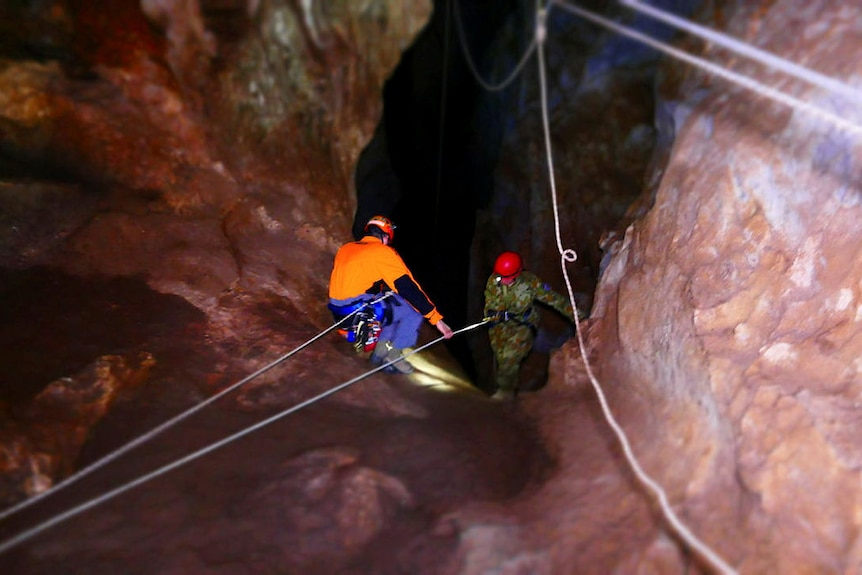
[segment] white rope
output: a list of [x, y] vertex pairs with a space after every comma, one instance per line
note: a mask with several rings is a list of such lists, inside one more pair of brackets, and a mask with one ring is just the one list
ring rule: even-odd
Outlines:
[[538, 16], [536, 34], [538, 41], [538, 55], [543, 127], [550, 185], [552, 193], [556, 240], [561, 257], [561, 267], [573, 310], [579, 347], [587, 374], [599, 399], [603, 413], [622, 446], [628, 463], [642, 483], [653, 491], [659, 502], [664, 515], [683, 540], [724, 574], [736, 574], [735, 570], [689, 530], [677, 517], [670, 505], [665, 492], [659, 484], [645, 473], [634, 454], [625, 432], [616, 420], [611, 411], [601, 385], [593, 373], [588, 357], [579, 319], [577, 306], [565, 263], [575, 261], [576, 257], [574, 250], [563, 249], [560, 233], [559, 218], [548, 113], [546, 79], [544, 55], [544, 43], [546, 11], [537, 5]]
[[[187, 410], [175, 416], [86, 467], [67, 477], [47, 490], [22, 501], [0, 512], [0, 521], [28, 507], [89, 475], [124, 454], [150, 440], [236, 389], [268, 371], [338, 327], [364, 308], [360, 307], [314, 337], [255, 372]], [[394, 292], [388, 292], [379, 298], [368, 303], [368, 305], [373, 305], [389, 297]]]
[[648, 36], [560, 0], [553, 0], [555, 4], [568, 11], [625, 36], [629, 37], [676, 58], [703, 69], [710, 73], [769, 98], [828, 122], [841, 129], [857, 134], [862, 134], [862, 126], [847, 120], [833, 113], [789, 95], [742, 75], [733, 72], [656, 40]]
[[862, 92], [855, 88], [840, 81], [757, 48], [749, 44], [677, 16], [645, 4], [637, 0], [618, 0], [621, 4], [704, 39], [708, 41], [763, 64], [786, 73], [811, 84], [819, 86], [827, 90], [847, 96], [858, 104], [862, 104]]
[[[546, 133], [545, 144], [545, 150], [547, 159], [554, 217], [555, 238], [558, 250], [564, 261], [575, 262], [578, 256], [574, 250], [565, 250], [562, 243], [560, 227], [557, 193], [554, 175], [555, 171], [553, 162], [552, 147], [549, 134], [549, 122], [547, 104], [548, 97], [547, 92], [546, 69], [544, 55], [544, 44], [546, 36], [546, 24], [547, 12], [544, 8], [538, 7], [536, 26], [536, 36], [538, 47], [538, 56], [540, 83], [540, 93], [542, 105], [542, 118]], [[572, 289], [569, 288], [570, 297], [573, 301]], [[563, 269], [565, 276], [565, 265]]]
[[510, 74], [503, 80], [496, 84], [492, 84], [484, 79], [479, 72], [470, 52], [459, 8], [458, 0], [455, 0], [455, 19], [461, 47], [470, 70], [476, 81], [486, 90], [490, 92], [500, 91], [507, 87], [518, 75], [526, 64], [536, 46], [536, 41], [533, 39]]
[[[52, 527], [120, 495], [138, 486], [199, 458], [245, 436], [342, 390], [408, 357], [442, 341], [442, 336], [405, 354], [400, 358], [388, 362], [268, 418], [196, 451], [142, 476], [48, 519], [0, 543], [0, 555]], [[487, 323], [484, 320], [452, 332], [453, 336], [476, 328]]]
[[441, 98], [439, 125], [437, 158], [436, 191], [434, 214], [434, 236], [438, 235], [440, 203], [442, 185], [443, 163], [443, 156], [445, 133], [446, 108], [448, 96], [448, 81], [450, 45], [451, 0], [445, 0], [446, 6], [444, 32], [444, 53], [442, 65]]

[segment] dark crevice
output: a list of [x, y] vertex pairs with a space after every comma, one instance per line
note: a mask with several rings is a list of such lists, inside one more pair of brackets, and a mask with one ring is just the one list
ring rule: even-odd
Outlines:
[[[373, 139], [360, 158], [356, 173], [358, 204], [353, 233], [358, 238], [367, 219], [378, 212], [391, 216], [399, 227], [394, 245], [452, 327], [467, 325], [467, 298], [471, 250], [477, 209], [487, 205], [493, 193], [493, 177], [503, 133], [503, 93], [488, 93], [475, 81], [462, 52], [452, 10], [460, 9], [473, 61], [481, 63], [504, 25], [512, 19], [524, 20], [524, 2], [513, 1], [448, 2], [439, 0], [429, 23], [403, 57], [384, 87], [384, 115]], [[474, 373], [472, 354], [462, 337], [446, 343], [450, 351], [472, 377]]]
[[[477, 81], [464, 55], [458, 21], [462, 22], [466, 46], [485, 83], [493, 84], [511, 75], [534, 35], [535, 4], [521, 1], [437, 0], [429, 23], [403, 55], [401, 61], [383, 88], [384, 117], [358, 162], [356, 176], [358, 203], [353, 232], [358, 238], [366, 221], [377, 212], [391, 217], [398, 226], [394, 245], [450, 325], [456, 328], [479, 321], [485, 276], [500, 249], [521, 250], [533, 271], [556, 269], [557, 250], [551, 246], [550, 201], [535, 194], [549, 188], [535, 54], [507, 88], [490, 92]], [[589, 307], [601, 267], [603, 234], [618, 227], [641, 194], [646, 175], [653, 169], [647, 162], [656, 144], [652, 90], [658, 55], [562, 10], [550, 11], [545, 56], [550, 124], [565, 248], [577, 250], [581, 257], [569, 271], [579, 304]], [[487, 387], [488, 360], [469, 337], [447, 341], [447, 348], [479, 387]], [[589, 10], [611, 13], [659, 38], [669, 38], [674, 31], [641, 20], [635, 23], [631, 14], [599, 0], [582, 4]], [[564, 289], [562, 281], [553, 276], [556, 290]], [[556, 330], [544, 337], [559, 340]]]

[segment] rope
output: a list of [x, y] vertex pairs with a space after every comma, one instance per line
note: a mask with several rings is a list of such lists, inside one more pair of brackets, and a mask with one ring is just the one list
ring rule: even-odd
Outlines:
[[[564, 261], [575, 262], [578, 254], [573, 250], [567, 250], [563, 248], [561, 236], [558, 202], [558, 198], [554, 174], [555, 172], [553, 161], [552, 146], [549, 135], [549, 121], [547, 101], [548, 97], [547, 92], [546, 69], [544, 54], [544, 44], [546, 37], [546, 28], [547, 10], [537, 6], [536, 40], [538, 45], [538, 55], [542, 120], [545, 131], [545, 149], [550, 177], [550, 185], [554, 218], [555, 239], [558, 250]], [[566, 277], [570, 298], [574, 301], [573, 293]], [[564, 275], [566, 275], [565, 265], [563, 266]]]
[[[236, 389], [268, 371], [338, 327], [363, 308], [360, 307], [317, 335], [306, 342], [253, 373], [198, 404], [168, 420], [153, 429], [66, 478], [49, 489], [8, 508], [0, 512], [0, 521], [28, 507], [89, 475], [124, 454], [150, 440]], [[388, 292], [381, 297], [367, 304], [373, 305], [391, 296], [393, 292]]]
[[556, 241], [561, 257], [561, 267], [571, 304], [573, 308], [579, 347], [588, 376], [599, 399], [603, 413], [622, 446], [628, 463], [642, 483], [653, 491], [659, 502], [664, 515], [680, 536], [693, 548], [724, 574], [736, 574], [735, 570], [690, 531], [677, 517], [670, 505], [665, 492], [660, 485], [645, 473], [634, 454], [625, 432], [616, 420], [611, 411], [601, 385], [593, 373], [588, 357], [573, 291], [565, 263], [576, 261], [575, 251], [563, 249], [560, 233], [559, 218], [548, 113], [546, 79], [544, 55], [545, 23], [548, 12], [540, 7], [537, 0], [537, 24], [536, 35], [538, 46], [538, 55], [541, 96], [543, 129], [554, 215]]
[[[118, 496], [134, 488], [214, 451], [249, 434], [355, 384], [363, 379], [442, 341], [442, 336], [405, 354], [400, 358], [388, 362], [268, 418], [161, 467], [55, 516], [0, 543], [0, 555], [52, 527]], [[453, 332], [453, 336], [472, 330], [487, 323], [483, 320]]]
[[555, 4], [566, 10], [620, 34], [636, 40], [662, 52], [705, 70], [714, 75], [753, 91], [763, 96], [774, 100], [830, 123], [841, 129], [857, 134], [862, 133], [862, 127], [833, 113], [772, 88], [745, 76], [730, 71], [701, 58], [696, 57], [686, 53], [629, 28], [625, 27], [575, 6], [559, 0], [552, 0]]
[[449, 46], [450, 38], [450, 24], [451, 0], [446, 0], [446, 8], [444, 32], [444, 56], [442, 66], [441, 97], [438, 143], [436, 192], [434, 215], [434, 236], [438, 235], [440, 203], [442, 184], [443, 160], [443, 154], [445, 135], [445, 125], [448, 83], [448, 63], [450, 50]]
[[536, 47], [536, 42], [534, 38], [521, 57], [519, 61], [511, 73], [503, 80], [497, 84], [492, 84], [484, 80], [480, 74], [469, 50], [458, 3], [458, 0], [455, 0], [456, 4], [454, 12], [455, 16], [456, 25], [462, 50], [469, 68], [476, 81], [486, 90], [490, 92], [494, 92], [502, 90], [508, 86], [518, 75], [526, 64]]
[[765, 65], [781, 71], [809, 83], [846, 96], [853, 100], [858, 104], [862, 104], [862, 93], [857, 89], [835, 79], [804, 67], [721, 33], [699, 25], [656, 8], [644, 4], [637, 0], [618, 0], [621, 4], [678, 28], [705, 39], [710, 42], [742, 55]]

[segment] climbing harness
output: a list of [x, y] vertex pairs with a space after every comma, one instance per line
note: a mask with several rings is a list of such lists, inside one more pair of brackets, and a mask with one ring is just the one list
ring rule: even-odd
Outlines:
[[[69, 476], [54, 485], [49, 489], [22, 501], [0, 512], [0, 521], [26, 508], [74, 483], [135, 448], [148, 441], [226, 395], [273, 368], [330, 332], [340, 327], [356, 314], [358, 310], [348, 313], [334, 324], [320, 333], [316, 336], [251, 374], [185, 411], [177, 415], [84, 468]], [[390, 296], [391, 291], [367, 303], [372, 306], [376, 305]]]
[[[391, 366], [395, 363], [426, 349], [443, 341], [445, 337], [439, 337], [398, 357], [298, 404], [196, 451], [102, 494], [62, 513], [56, 515], [6, 540], [0, 542], [0, 555], [5, 552], [56, 525], [97, 506], [130, 490], [243, 437], [268, 425], [349, 387], [362, 380]], [[233, 389], [257, 376], [338, 327], [341, 323], [336, 323], [294, 350], [227, 389]], [[101, 466], [121, 454], [153, 437], [155, 433], [151, 432], [97, 462]], [[211, 402], [208, 400], [154, 430], [161, 432], [184, 416]], [[470, 331], [486, 324], [485, 320], [454, 331], [453, 336]], [[95, 464], [66, 480], [62, 485], [70, 485], [72, 477], [79, 479], [97, 468]], [[23, 509], [26, 505], [21, 505], [6, 511], [4, 516]], [[55, 492], [60, 483], [50, 492]], [[217, 395], [224, 395], [227, 390]], [[384, 294], [384, 298], [391, 294]]]
[[528, 308], [525, 312], [513, 312], [506, 310], [492, 310], [485, 319], [493, 326], [498, 324], [510, 322], [530, 328], [535, 336], [538, 331], [538, 327], [534, 324], [528, 321], [528, 319], [532, 313], [532, 308]]
[[526, 321], [532, 312], [532, 308], [522, 312], [514, 312], [506, 310], [491, 310], [489, 314], [488, 319], [494, 323], [499, 323], [512, 321], [518, 323], [527, 323]]
[[367, 312], [361, 312], [356, 316], [357, 320], [353, 325], [351, 330], [346, 330], [345, 336], [347, 340], [353, 343], [357, 353], [364, 352], [366, 353], [373, 352], [376, 347], [382, 327], [381, 322], [376, 319], [374, 315]]
[[[336, 321], [344, 320], [345, 316], [352, 316], [352, 320], [342, 326], [339, 330], [339, 334], [352, 344], [356, 353], [368, 353], [373, 352], [377, 345], [382, 328], [391, 323], [392, 319], [391, 301], [387, 299], [361, 299], [339, 307], [329, 302], [328, 307]], [[395, 293], [390, 291], [385, 294], [387, 298]]]

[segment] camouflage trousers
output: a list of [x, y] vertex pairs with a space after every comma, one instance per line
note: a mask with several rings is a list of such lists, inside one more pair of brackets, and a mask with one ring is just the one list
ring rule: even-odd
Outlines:
[[504, 322], [492, 326], [489, 330], [489, 337], [491, 348], [494, 354], [495, 362], [495, 381], [498, 389], [505, 391], [515, 391], [518, 381], [518, 376], [521, 364], [531, 350], [535, 337], [535, 332], [532, 326], [514, 322]]

